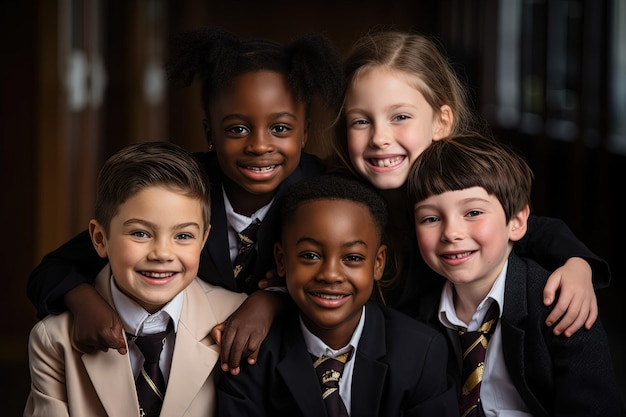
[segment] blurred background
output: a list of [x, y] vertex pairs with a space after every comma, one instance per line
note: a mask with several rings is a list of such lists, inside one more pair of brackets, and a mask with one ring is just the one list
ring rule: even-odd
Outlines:
[[[261, 36], [285, 43], [302, 32], [323, 32], [333, 38], [341, 54], [364, 32], [376, 25], [395, 25], [438, 37], [462, 78], [470, 85], [476, 109], [488, 120], [497, 137], [513, 144], [526, 155], [535, 173], [533, 213], [562, 218], [580, 239], [611, 265], [613, 279], [610, 288], [597, 291], [601, 317], [610, 336], [616, 370], [626, 399], [626, 350], [618, 325], [625, 320], [626, 279], [624, 262], [626, 227], [621, 203], [626, 182], [626, 0], [450, 0], [338, 1], [318, 0], [314, 2], [240, 0], [218, 1], [116, 0], [3, 0], [0, 4], [0, 104], [0, 219], [7, 232], [1, 258], [5, 276], [0, 305], [0, 316], [8, 318], [0, 334], [3, 415], [21, 415], [29, 387], [26, 345], [29, 330], [36, 320], [34, 309], [26, 297], [26, 285], [29, 273], [45, 253], [52, 250], [86, 227], [91, 216], [96, 172], [105, 159], [125, 144], [150, 140], [169, 140], [197, 152], [205, 149], [198, 84], [185, 89], [170, 89], [161, 73], [170, 33], [205, 25], [219, 25], [241, 36]], [[309, 151], [324, 156], [325, 146], [309, 140]], [[329, 133], [320, 127], [316, 136], [322, 139]]]

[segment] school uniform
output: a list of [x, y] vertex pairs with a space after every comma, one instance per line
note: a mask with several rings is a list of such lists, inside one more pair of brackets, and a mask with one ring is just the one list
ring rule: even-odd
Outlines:
[[[129, 354], [123, 355], [112, 349], [84, 354], [73, 348], [71, 333], [73, 326], [71, 313], [67, 312], [59, 315], [48, 316], [34, 326], [31, 332], [29, 343], [29, 356], [32, 385], [23, 416], [139, 416], [139, 406]], [[168, 383], [161, 412], [162, 416], [212, 416], [215, 409], [215, 383], [219, 372], [219, 349], [209, 334], [212, 327], [227, 318], [245, 300], [245, 295], [215, 287], [196, 279], [184, 290], [182, 306], [176, 332]], [[114, 306], [111, 293], [110, 269], [107, 265], [97, 276], [95, 287], [107, 302]]]
[[[350, 360], [354, 361], [353, 377], [351, 383], [351, 404], [350, 415], [356, 417], [379, 416], [458, 416], [458, 410], [453, 386], [448, 383], [446, 376], [447, 349], [443, 336], [432, 329], [396, 311], [383, 307], [375, 302], [368, 302], [365, 309], [365, 322], [357, 348]], [[223, 372], [217, 389], [219, 417], [236, 415], [255, 416], [324, 417], [326, 412], [317, 376], [300, 327], [298, 311], [294, 309], [276, 319], [261, 347], [256, 365], [243, 364], [240, 375], [234, 376]]]
[[[502, 312], [492, 339], [500, 338], [494, 348], [501, 348], [497, 351], [491, 351], [491, 341], [487, 349], [485, 375], [490, 374], [489, 361], [503, 360], [510, 379], [517, 393], [507, 396], [514, 402], [519, 395], [530, 415], [538, 417], [558, 416], [581, 417], [604, 416], [623, 416], [624, 411], [617, 385], [615, 372], [611, 359], [607, 335], [599, 318], [590, 330], [581, 329], [568, 338], [554, 335], [551, 328], [545, 326], [545, 320], [552, 308], [543, 305], [542, 291], [550, 273], [532, 260], [522, 258], [511, 252], [509, 258], [504, 283]], [[460, 388], [461, 380], [462, 355], [457, 330], [446, 327], [440, 322], [435, 323], [433, 318], [433, 324], [447, 334], [450, 348], [449, 371], [451, 377]], [[493, 386], [494, 394], [504, 384], [500, 381]], [[498, 408], [496, 404], [485, 404], [485, 408]], [[494, 402], [500, 401], [497, 395], [493, 395]], [[441, 297], [442, 307], [447, 301]], [[501, 373], [501, 369], [495, 369], [494, 373]]]
[[[99, 257], [93, 248], [88, 231], [85, 230], [55, 250], [45, 255], [41, 262], [30, 274], [27, 290], [28, 297], [37, 309], [39, 319], [49, 314], [57, 314], [66, 310], [63, 299], [67, 292], [82, 283], [92, 283], [98, 271], [103, 268], [107, 260]], [[228, 233], [228, 226], [222, 191], [222, 175], [215, 153], [196, 153], [195, 155], [208, 174], [211, 185], [211, 231], [201, 254], [198, 276], [205, 281], [231, 290], [238, 291], [234, 278], [233, 269], [229, 252]], [[300, 163], [293, 173], [278, 187], [275, 199], [260, 226], [257, 241], [258, 253], [252, 280], [248, 282], [244, 290], [249, 293], [258, 289], [257, 284], [266, 272], [275, 268], [273, 249], [274, 242], [279, 239], [280, 219], [279, 208], [277, 202], [288, 186], [302, 179], [322, 174], [323, 166], [319, 158], [302, 152]]]
[[[212, 228], [201, 255], [200, 267], [198, 273], [199, 277], [208, 282], [234, 291], [238, 291], [234, 276], [229, 250], [228, 231], [228, 225], [222, 188], [223, 176], [214, 153], [195, 154], [207, 171], [211, 184], [211, 202], [212, 215], [211, 222]], [[278, 186], [274, 200], [262, 221], [257, 233], [257, 253], [254, 271], [251, 280], [247, 282], [244, 291], [250, 293], [258, 289], [258, 281], [264, 278], [266, 272], [275, 269], [274, 252], [274, 243], [280, 239], [280, 206], [279, 202], [285, 190], [292, 184], [306, 178], [319, 175], [324, 171], [320, 159], [310, 154], [302, 153], [299, 165], [293, 173]]]
[[[553, 271], [562, 265], [569, 257], [581, 257], [591, 265], [594, 289], [609, 287], [611, 277], [609, 264], [596, 255], [581, 241], [576, 237], [568, 226], [561, 219], [531, 215], [528, 220], [528, 231], [524, 238], [514, 244], [514, 252], [519, 256], [530, 258], [536, 261], [546, 269]], [[438, 300], [436, 294], [440, 294], [445, 280], [432, 271], [423, 260], [419, 254], [419, 249], [414, 231], [402, 233], [403, 241], [397, 245], [400, 257], [403, 261], [403, 269], [396, 284], [384, 293], [387, 304], [422, 322], [428, 322], [435, 313]], [[424, 297], [425, 294], [435, 294], [435, 297]], [[543, 295], [540, 294], [539, 301], [543, 301]]]

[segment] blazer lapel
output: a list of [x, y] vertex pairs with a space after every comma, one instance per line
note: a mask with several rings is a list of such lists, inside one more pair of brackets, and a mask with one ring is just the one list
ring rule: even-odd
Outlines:
[[[162, 415], [183, 415], [202, 387], [211, 374], [219, 359], [219, 351], [209, 334], [211, 329], [218, 321], [211, 308], [211, 300], [207, 298], [198, 283], [194, 281], [185, 293], [183, 308], [176, 333], [176, 337], [168, 386], [163, 404]], [[219, 307], [219, 300], [215, 300], [217, 304]]]
[[356, 352], [352, 388], [351, 415], [360, 416], [377, 416], [381, 411], [381, 403], [388, 366], [380, 360], [386, 356], [385, 337], [385, 325], [382, 313], [376, 304], [370, 302], [366, 305], [365, 326]]
[[212, 184], [212, 193], [211, 229], [204, 250], [208, 251], [209, 257], [216, 270], [211, 275], [203, 278], [209, 282], [219, 277], [220, 285], [232, 290], [236, 290], [235, 282], [230, 259], [228, 236], [228, 227], [221, 183]]
[[504, 311], [502, 312], [501, 327], [503, 350], [507, 365], [510, 369], [509, 372], [513, 379], [516, 375], [524, 375], [523, 368], [524, 362], [523, 358], [524, 348], [525, 331], [520, 327], [520, 323], [527, 319], [528, 315], [527, 305], [526, 273], [526, 269], [513, 252], [509, 257], [505, 287], [505, 292]]
[[[285, 382], [288, 389], [299, 407], [303, 417], [318, 417], [327, 415], [324, 403], [321, 396], [321, 391], [317, 377], [313, 368], [313, 362], [309, 354], [300, 331], [295, 331], [286, 333], [282, 347], [283, 357], [277, 365], [277, 370], [279, 374]], [[287, 328], [295, 329], [299, 329], [299, 325], [297, 321], [298, 314], [293, 314], [291, 325]], [[320, 395], [314, 395], [318, 392]]]
[[[528, 308], [529, 303], [528, 298], [529, 291], [527, 280], [537, 278], [529, 275], [527, 264], [516, 255], [511, 252], [507, 271], [504, 309], [501, 322], [502, 348], [506, 364], [514, 384], [521, 396], [528, 405], [534, 404], [533, 414], [539, 414], [548, 415], [547, 411], [542, 407], [541, 402], [535, 395], [527, 384], [527, 372], [525, 368], [528, 361], [524, 353], [524, 347], [526, 343], [526, 332], [523, 327], [523, 323], [528, 320], [529, 313]], [[542, 322], [541, 326], [545, 326]]]
[[138, 410], [138, 401], [136, 393], [135, 386], [128, 355], [120, 355], [116, 350], [110, 349], [106, 352], [98, 352], [91, 354], [83, 354], [81, 358], [91, 381], [108, 415], [128, 415], [130, 410]]
[[172, 360], [172, 367], [162, 411], [162, 415], [183, 415], [189, 406], [210, 376], [219, 358], [219, 353], [215, 345], [209, 346], [196, 339], [195, 335], [186, 327], [179, 325], [176, 337], [174, 354]]

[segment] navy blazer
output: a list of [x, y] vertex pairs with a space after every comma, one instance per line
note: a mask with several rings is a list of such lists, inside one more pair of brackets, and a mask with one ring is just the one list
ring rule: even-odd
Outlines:
[[[351, 415], [356, 417], [379, 416], [458, 416], [458, 408], [454, 386], [450, 385], [446, 376], [447, 347], [443, 336], [437, 332], [399, 312], [382, 306], [374, 301], [366, 304], [365, 325], [356, 353], [352, 385], [352, 404]], [[218, 416], [257, 416], [324, 417], [326, 413], [318, 380], [299, 325], [298, 313], [295, 309], [288, 312], [275, 321], [261, 348], [257, 363], [251, 366], [244, 363], [240, 374], [234, 377], [228, 373], [222, 373], [217, 391]]]
[[[599, 318], [589, 331], [582, 329], [568, 338], [554, 335], [552, 329], [543, 324], [551, 309], [543, 305], [542, 294], [549, 272], [532, 260], [522, 258], [511, 252], [507, 270], [503, 311], [500, 319], [504, 359], [512, 381], [533, 416], [604, 417], [625, 415], [621, 401], [609, 347], [608, 337]], [[449, 372], [452, 380], [460, 387], [461, 353], [456, 332], [441, 325], [433, 314], [432, 323], [448, 334], [450, 346]]]
[[[82, 283], [93, 283], [97, 274], [107, 263], [107, 259], [100, 258], [93, 247], [88, 231], [85, 230], [57, 249], [47, 254], [36, 268], [30, 274], [27, 291], [29, 298], [38, 311], [38, 317], [42, 318], [50, 313], [58, 313], [66, 310], [63, 298], [68, 291]], [[198, 276], [206, 282], [232, 290], [237, 291], [230, 259], [226, 216], [222, 191], [222, 175], [215, 153], [196, 153], [195, 155], [208, 174], [211, 186], [211, 231], [201, 254]], [[257, 241], [259, 250], [253, 277], [244, 290], [249, 293], [257, 289], [258, 280], [264, 277], [264, 273], [275, 268], [273, 252], [274, 242], [278, 239], [280, 225], [278, 201], [288, 186], [302, 179], [321, 174], [324, 170], [320, 159], [313, 155], [302, 153], [299, 165], [293, 173], [278, 186], [275, 200], [259, 228]]]

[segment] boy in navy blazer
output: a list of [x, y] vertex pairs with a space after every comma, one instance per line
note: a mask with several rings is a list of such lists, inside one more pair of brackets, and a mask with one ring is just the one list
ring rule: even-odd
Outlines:
[[[459, 387], [460, 411], [462, 415], [502, 416], [621, 416], [625, 412], [619, 396], [606, 333], [599, 319], [589, 330], [581, 330], [567, 338], [555, 335], [544, 323], [550, 309], [541, 303], [541, 292], [550, 273], [535, 262], [518, 256], [511, 250], [514, 243], [525, 235], [530, 209], [532, 172], [521, 156], [497, 142], [480, 137], [457, 137], [434, 142], [417, 159], [409, 177], [409, 201], [413, 204], [415, 228], [422, 257], [433, 270], [448, 280], [440, 294], [434, 294], [440, 305], [434, 308], [433, 324], [440, 327], [449, 337], [451, 355], [448, 369]], [[461, 351], [461, 341], [465, 334], [479, 330], [483, 326], [494, 328], [493, 334], [483, 336], [480, 340], [486, 344], [486, 353], [473, 376], [483, 375], [478, 378], [465, 378], [463, 356], [474, 347]], [[465, 415], [465, 395], [474, 390], [480, 397], [469, 405]], [[484, 320], [490, 311], [496, 311], [492, 319]]]
[[328, 175], [302, 182], [286, 191], [282, 207], [282, 240], [275, 245], [275, 257], [279, 275], [285, 277], [288, 291], [294, 307], [276, 319], [261, 347], [257, 363], [253, 365], [243, 364], [239, 376], [223, 373], [218, 386], [218, 416], [306, 416], [317, 417], [328, 416], [313, 362], [322, 357], [349, 357], [338, 381], [339, 396], [349, 416], [458, 416], [454, 391], [446, 377], [447, 347], [442, 335], [403, 314], [370, 301], [373, 288], [383, 273], [387, 248], [381, 241], [387, 214], [384, 200], [369, 186], [355, 180]]

